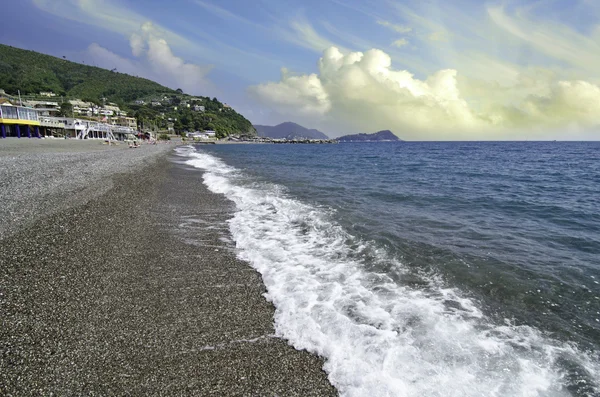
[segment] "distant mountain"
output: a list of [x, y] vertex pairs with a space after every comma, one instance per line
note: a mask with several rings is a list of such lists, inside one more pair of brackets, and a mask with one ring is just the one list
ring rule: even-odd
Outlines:
[[368, 142], [391, 141], [402, 141], [395, 135], [391, 131], [387, 130], [383, 130], [375, 133], [369, 134], [364, 133], [352, 135], [348, 135], [337, 138], [339, 142]]
[[285, 122], [275, 126], [253, 125], [260, 137], [266, 137], [276, 139], [286, 139], [290, 140], [295, 139], [330, 139], [324, 133], [315, 129], [309, 129], [292, 122]]

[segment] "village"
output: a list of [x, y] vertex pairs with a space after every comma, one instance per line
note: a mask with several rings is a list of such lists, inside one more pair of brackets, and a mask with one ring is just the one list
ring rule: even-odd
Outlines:
[[[72, 99], [59, 98], [54, 92], [41, 92], [37, 95], [15, 96], [8, 95], [4, 90], [0, 89], [0, 138], [17, 137], [38, 138], [93, 139], [132, 142], [142, 140], [170, 139], [170, 136], [176, 134], [175, 128], [176, 118], [169, 118], [159, 127], [156, 123], [140, 121], [116, 104], [103, 99], [101, 104], [76, 98]], [[176, 131], [191, 140], [208, 141], [216, 139], [215, 130], [197, 131]], [[149, 101], [139, 100], [134, 101], [133, 106], [149, 106], [155, 108], [161, 108], [170, 104], [171, 98], [164, 96]], [[195, 112], [204, 112], [204, 106], [197, 104], [198, 101], [180, 101], [177, 106], [186, 106]]]

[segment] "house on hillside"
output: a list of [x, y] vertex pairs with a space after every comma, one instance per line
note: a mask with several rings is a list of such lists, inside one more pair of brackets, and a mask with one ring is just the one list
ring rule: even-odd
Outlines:
[[73, 114], [75, 115], [79, 115], [90, 116], [94, 113], [93, 110], [94, 106], [91, 102], [87, 102], [77, 99], [73, 100], [69, 100], [69, 102], [72, 106]]
[[194, 105], [193, 110], [197, 112], [204, 112], [205, 110], [205, 106], [199, 105]]
[[119, 107], [116, 104], [110, 103], [107, 105], [103, 106], [103, 109], [104, 113], [101, 112], [101, 114], [107, 114], [109, 111], [111, 116], [114, 115], [120, 115], [121, 111]]
[[60, 106], [58, 102], [46, 101], [39, 101], [32, 100], [23, 102], [25, 105], [33, 108], [37, 111], [40, 116], [53, 117], [58, 116], [60, 112]]
[[12, 99], [11, 98], [11, 96], [6, 93], [5, 90], [1, 89], [0, 90], [0, 98]]
[[143, 100], [136, 100], [134, 103], [137, 105], [145, 105], [145, 101]]
[[153, 106], [162, 106], [162, 103], [159, 101], [152, 101], [151, 104]]
[[40, 92], [39, 94], [40, 96], [49, 97], [56, 97], [57, 95], [51, 91], [46, 91], [48, 92]]

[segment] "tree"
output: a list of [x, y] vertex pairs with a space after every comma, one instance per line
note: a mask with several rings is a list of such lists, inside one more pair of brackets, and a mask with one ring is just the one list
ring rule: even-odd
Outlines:
[[66, 102], [61, 103], [59, 112], [62, 117], [72, 117], [73, 115], [73, 106], [68, 101]]
[[180, 94], [181, 95], [183, 94], [183, 90], [181, 88], [177, 88], [179, 89], [176, 89], [176, 93]]

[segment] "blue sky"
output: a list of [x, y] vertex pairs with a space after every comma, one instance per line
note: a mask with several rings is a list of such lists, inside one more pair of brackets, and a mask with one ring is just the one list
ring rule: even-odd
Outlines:
[[289, 120], [336, 135], [390, 129], [405, 139], [600, 139], [600, 2], [593, 0], [512, 2], [464, 0], [449, 1], [265, 0], [174, 0], [170, 2], [150, 0], [25, 0], [11, 3], [0, 34], [0, 42], [145, 77], [193, 94], [215, 96], [231, 105], [255, 123], [272, 124]]

